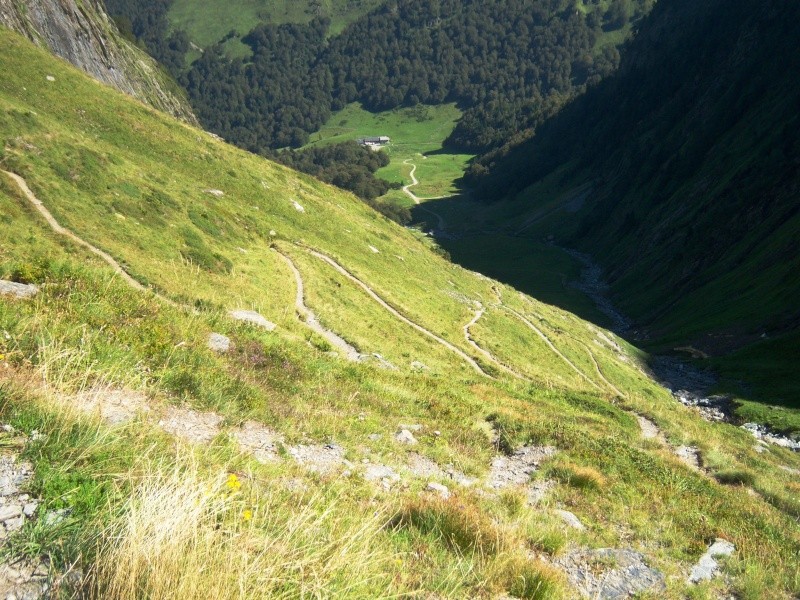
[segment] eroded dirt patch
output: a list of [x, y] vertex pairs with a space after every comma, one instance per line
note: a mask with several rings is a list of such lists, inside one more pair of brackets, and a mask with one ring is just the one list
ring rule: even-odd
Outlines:
[[278, 460], [278, 448], [277, 444], [281, 441], [281, 436], [274, 431], [260, 423], [253, 421], [247, 421], [238, 429], [234, 431], [232, 435], [236, 440], [243, 451], [252, 454], [257, 461], [265, 463]]
[[332, 473], [343, 466], [353, 467], [352, 463], [345, 459], [345, 449], [337, 444], [332, 443], [321, 445], [302, 445], [294, 446], [287, 449], [290, 456], [301, 465], [313, 472], [323, 475], [327, 475]]
[[555, 454], [556, 449], [549, 446], [525, 446], [518, 449], [510, 456], [498, 456], [492, 462], [487, 484], [491, 488], [497, 490], [514, 485], [522, 486], [529, 482], [533, 473], [537, 470], [542, 461]]
[[224, 419], [221, 415], [211, 412], [200, 412], [185, 408], [168, 407], [164, 416], [159, 422], [159, 426], [169, 433], [192, 443], [202, 444], [211, 442], [220, 432], [220, 426]]
[[123, 424], [132, 420], [139, 414], [150, 412], [146, 397], [143, 392], [121, 389], [100, 388], [82, 391], [73, 398], [74, 403], [82, 412], [97, 415], [104, 421], [111, 425]]

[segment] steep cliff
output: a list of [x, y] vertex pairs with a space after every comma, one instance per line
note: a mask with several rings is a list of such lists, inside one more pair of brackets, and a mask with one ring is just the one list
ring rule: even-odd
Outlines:
[[181, 91], [163, 72], [152, 59], [122, 37], [97, 0], [0, 0], [0, 23], [23, 34], [37, 44], [50, 49], [53, 53], [70, 62], [95, 78], [156, 108], [193, 123], [195, 118]]

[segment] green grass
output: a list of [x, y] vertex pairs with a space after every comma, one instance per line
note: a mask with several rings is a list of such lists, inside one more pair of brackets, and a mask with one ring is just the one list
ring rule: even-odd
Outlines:
[[[0, 126], [5, 138], [1, 168], [21, 174], [59, 221], [114, 256], [132, 275], [179, 306], [131, 289], [94, 255], [53, 233], [5, 175], [0, 178], [0, 275], [41, 283], [41, 292], [29, 302], [0, 297], [0, 421], [46, 436], [24, 450], [37, 469], [30, 491], [48, 506], [74, 509], [69, 526], [47, 534], [32, 525], [15, 538], [13, 548], [30, 555], [49, 554], [58, 566], [76, 561], [90, 576], [94, 597], [228, 598], [233, 588], [246, 597], [332, 596], [357, 598], [436, 595], [443, 598], [546, 597], [571, 594], [554, 568], [528, 560], [531, 547], [555, 554], [569, 546], [636, 547], [668, 577], [667, 598], [686, 597], [686, 569], [717, 535], [734, 540], [738, 553], [725, 568], [734, 592], [746, 598], [782, 597], [800, 592], [797, 482], [783, 467], [800, 468], [799, 456], [778, 448], [759, 454], [750, 435], [736, 427], [703, 422], [642, 373], [644, 354], [606, 331], [562, 310], [447, 262], [419, 234], [386, 220], [350, 195], [215, 140], [102, 87], [9, 32], [0, 31]], [[448, 482], [455, 497], [444, 503], [421, 496], [428, 479], [408, 477], [387, 494], [358, 474], [362, 458], [403, 469], [409, 450], [392, 439], [400, 423], [422, 424], [414, 452], [484, 479], [498, 450], [486, 431], [499, 430], [506, 451], [528, 443], [554, 445], [559, 453], [540, 470], [558, 477], [547, 506], [567, 506], [587, 524], [587, 532], [556, 531], [512, 492], [498, 497]], [[587, 348], [623, 398], [589, 384], [507, 311], [492, 307], [472, 331], [480, 344], [536, 381], [482, 377], [455, 355], [398, 320], [347, 279], [303, 249], [307, 245], [334, 257], [401, 313], [470, 354], [461, 328], [473, 318], [476, 300], [490, 307], [500, 293], [504, 305], [527, 316], [590, 380], [598, 382]], [[337, 442], [354, 466], [350, 476], [316, 476], [287, 459], [263, 465], [240, 453], [230, 435], [248, 418], [263, 423], [284, 437], [285, 444]], [[330, 355], [294, 314], [294, 278], [272, 244], [291, 255], [305, 279], [306, 301], [323, 322], [366, 352], [380, 352], [399, 368], [391, 370]], [[74, 410], [75, 393], [103, 386], [142, 391], [154, 413], [114, 429]], [[697, 444], [710, 471], [751, 472], [750, 487], [724, 486], [683, 466], [667, 449], [641, 439], [633, 411], [657, 421], [671, 444]], [[177, 405], [220, 413], [224, 429], [210, 443], [192, 447], [168, 436], [156, 426], [161, 410]], [[233, 321], [225, 315], [231, 308], [254, 308], [279, 326], [272, 333]], [[212, 330], [230, 336], [234, 350], [219, 356], [205, 346]], [[235, 496], [224, 487], [230, 473], [243, 481]], [[221, 199], [204, 190], [223, 189]]]
[[[170, 8], [169, 19], [173, 28], [185, 30], [189, 35], [190, 40], [202, 48], [209, 46], [220, 40], [231, 30], [236, 30], [240, 35], [244, 35], [260, 24], [306, 23], [316, 16], [325, 16], [331, 19], [330, 33], [335, 36], [348, 24], [382, 4], [383, 0], [326, 0], [316, 3], [306, 0], [236, 0], [224, 3], [217, 0], [210, 2], [199, 2], [195, 0], [175, 0]], [[320, 7], [319, 14], [313, 7], [317, 3]]]
[[[472, 155], [444, 152], [442, 144], [452, 131], [462, 112], [452, 103], [436, 106], [421, 105], [377, 113], [367, 112], [356, 102], [333, 114], [326, 124], [316, 133], [312, 134], [309, 145], [320, 145], [336, 143], [371, 136], [389, 136], [392, 141], [384, 150], [391, 159], [391, 164], [378, 171], [377, 175], [391, 182], [410, 184], [410, 165], [403, 163], [407, 160], [417, 165], [416, 177], [421, 183], [411, 190], [421, 198], [430, 198], [450, 195], [459, 191], [455, 183], [462, 175]], [[403, 194], [397, 192], [391, 196], [406, 203], [410, 200]]]

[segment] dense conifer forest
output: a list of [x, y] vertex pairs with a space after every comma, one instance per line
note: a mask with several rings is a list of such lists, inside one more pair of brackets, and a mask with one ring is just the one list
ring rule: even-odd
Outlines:
[[518, 132], [533, 127], [565, 101], [614, 70], [620, 58], [614, 44], [598, 44], [603, 32], [620, 28], [647, 11], [648, 1], [615, 0], [611, 3], [595, 0], [577, 5], [571, 0], [498, 0], [491, 2], [444, 0], [402, 0], [388, 3], [347, 27], [340, 35], [328, 39], [329, 20], [320, 17], [306, 24], [262, 24], [240, 38], [252, 51], [251, 57], [231, 58], [222, 44], [240, 33], [233, 31], [184, 69], [180, 69], [181, 56], [188, 48], [188, 41], [181, 31], [169, 31], [165, 15], [170, 0], [107, 0], [109, 10], [184, 84], [198, 116], [206, 127], [249, 151], [260, 152], [270, 148], [299, 147], [328, 119], [332, 111], [358, 100], [369, 110], [384, 110], [402, 106], [456, 102], [465, 114], [447, 144], [477, 153], [503, 143]]

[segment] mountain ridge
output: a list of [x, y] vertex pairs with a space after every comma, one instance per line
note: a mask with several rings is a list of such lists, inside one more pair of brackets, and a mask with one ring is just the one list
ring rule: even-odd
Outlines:
[[44, 47], [101, 81], [158, 109], [191, 123], [196, 123], [196, 119], [182, 91], [148, 55], [122, 37], [104, 11], [102, 0], [32, 0], [26, 3], [15, 0], [0, 0], [0, 23], [20, 33], [36, 44]]

